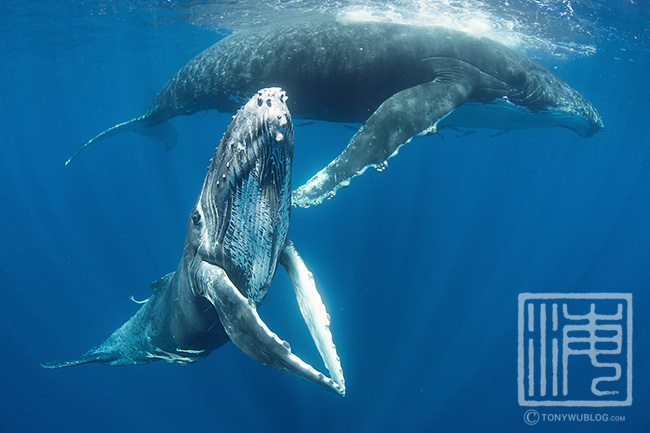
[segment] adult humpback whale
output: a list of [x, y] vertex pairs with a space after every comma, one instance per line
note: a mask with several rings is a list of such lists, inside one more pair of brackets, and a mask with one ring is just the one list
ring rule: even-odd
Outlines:
[[[115, 365], [145, 364], [157, 358], [179, 363], [193, 362], [203, 358], [230, 339], [243, 351], [263, 364], [294, 374], [342, 396], [345, 392], [344, 377], [329, 328], [330, 320], [310, 273], [287, 236], [291, 204], [291, 169], [293, 154], [293, 128], [284, 93], [278, 88], [262, 89], [237, 113], [215, 152], [199, 195], [189, 218], [183, 255], [176, 271], [152, 284], [153, 294], [133, 317], [118, 329], [102, 344], [74, 360], [44, 364], [48, 368], [59, 368], [94, 362]], [[328, 378], [292, 353], [288, 343], [269, 330], [257, 312], [274, 276], [278, 262], [286, 269], [292, 282], [301, 312], [332, 379]]]
[[489, 39], [479, 39], [460, 32], [442, 28], [420, 27], [386, 23], [306, 22], [238, 32], [225, 38], [195, 57], [164, 85], [144, 115], [108, 129], [89, 141], [68, 160], [67, 164], [89, 145], [101, 139], [126, 130], [135, 130], [164, 138], [169, 148], [175, 143], [175, 133], [170, 125], [158, 130], [149, 129], [157, 125], [169, 125], [166, 121], [175, 116], [213, 108], [222, 111], [234, 111], [241, 105], [243, 97], [262, 87], [279, 85], [293, 95], [291, 109], [296, 117], [342, 122], [366, 122], [341, 154], [324, 169], [294, 192], [294, 205], [304, 206], [320, 203], [368, 167], [382, 168], [401, 146], [417, 135], [435, 133], [437, 128], [448, 125], [508, 129], [547, 126], [559, 126], [572, 129], [582, 136], [590, 136], [603, 129], [603, 123], [595, 108], [578, 92], [538, 64], [521, 54]]

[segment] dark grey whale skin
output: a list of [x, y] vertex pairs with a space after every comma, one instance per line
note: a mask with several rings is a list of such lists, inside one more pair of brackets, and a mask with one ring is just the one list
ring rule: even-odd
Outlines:
[[[209, 109], [233, 113], [250, 94], [263, 87], [280, 86], [293, 97], [287, 102], [294, 117], [340, 122], [357, 122], [366, 124], [352, 140], [338, 162], [333, 161], [317, 182], [313, 179], [294, 195], [294, 204], [304, 205], [317, 202], [369, 166], [380, 167], [403, 144], [418, 134], [435, 132], [437, 123], [455, 109], [469, 102], [484, 104], [487, 109], [498, 109], [501, 101], [529, 113], [551, 118], [538, 126], [560, 126], [572, 129], [582, 136], [590, 136], [603, 129], [603, 122], [593, 105], [569, 85], [529, 58], [497, 42], [444, 28], [411, 26], [387, 23], [345, 23], [326, 21], [298, 23], [237, 32], [221, 40], [189, 61], [162, 88], [144, 115], [105, 131], [84, 145], [126, 130], [137, 130], [143, 133], [173, 117]], [[498, 125], [488, 120], [495, 128], [513, 129], [527, 126], [506, 114]], [[157, 135], [171, 147], [175, 142], [174, 133]]]
[[[279, 88], [260, 89], [237, 113], [218, 146], [187, 224], [187, 232], [181, 260], [176, 270], [152, 284], [153, 293], [136, 314], [119, 328], [103, 343], [75, 359], [41, 364], [47, 369], [56, 369], [90, 363], [101, 363], [113, 366], [145, 364], [157, 360], [186, 364], [203, 359], [212, 351], [231, 340], [240, 349], [263, 364], [297, 376], [341, 396], [345, 395], [344, 379], [329, 327], [329, 317], [315, 286], [302, 282], [313, 280], [291, 241], [287, 238], [291, 206], [291, 172], [293, 156], [293, 125], [286, 105], [287, 95]], [[334, 379], [325, 376], [291, 352], [290, 345], [268, 329], [257, 313], [275, 275], [278, 263], [283, 266], [292, 280], [303, 316], [322, 356]]]
[[[189, 114], [206, 109], [216, 109], [223, 112], [234, 112], [249, 95], [261, 87], [282, 86], [292, 98], [287, 103], [294, 116], [336, 122], [364, 122], [387, 99], [399, 91], [449, 75], [449, 80], [462, 73], [463, 62], [495, 78], [495, 88], [477, 87], [469, 94], [468, 101], [488, 102], [507, 95], [510, 101], [536, 111], [565, 105], [589, 121], [592, 127], [583, 134], [590, 135], [602, 129], [602, 122], [596, 111], [587, 100], [554, 75], [524, 55], [488, 39], [478, 39], [460, 32], [442, 28], [413, 27], [399, 24], [316, 22], [236, 33], [218, 42], [189, 61], [160, 91], [145, 116], [151, 126], [181, 114]], [[561, 101], [562, 95], [571, 97]]]
[[[206, 268], [221, 268], [242, 294], [261, 303], [274, 275], [280, 253], [286, 242], [290, 215], [290, 185], [293, 154], [293, 129], [290, 114], [286, 109], [286, 94], [271, 88], [263, 98], [269, 100], [271, 105], [248, 103], [239, 110], [216, 149], [197, 199], [188, 219], [186, 237], [179, 265], [176, 270], [151, 284], [152, 295], [132, 318], [110, 336], [104, 343], [78, 358], [69, 361], [46, 363], [45, 368], [60, 368], [95, 362], [116, 366], [123, 365], [145, 364], [157, 359], [186, 363], [201, 359], [230, 340], [221, 322], [217, 309], [208, 295], [214, 285], [205, 282]], [[245, 241], [250, 234], [243, 226], [255, 231], [254, 236], [260, 240], [256, 248], [249, 247]], [[252, 263], [261, 271], [252, 276]], [[258, 212], [263, 208], [269, 210], [264, 218]], [[242, 189], [255, 192], [242, 196]], [[276, 113], [285, 117], [284, 123], [276, 117]], [[281, 141], [276, 140], [276, 134], [281, 134]]]

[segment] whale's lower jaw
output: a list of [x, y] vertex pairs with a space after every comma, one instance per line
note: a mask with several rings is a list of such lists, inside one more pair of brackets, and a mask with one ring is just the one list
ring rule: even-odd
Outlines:
[[555, 127], [563, 127], [574, 131], [583, 137], [589, 137], [604, 129], [603, 121], [598, 118], [593, 122], [576, 112], [563, 107], [561, 108], [551, 107], [545, 110], [535, 112], [525, 107], [515, 104], [504, 98], [500, 98], [488, 103], [468, 102], [454, 110], [438, 122], [438, 130], [451, 127], [478, 129], [508, 130]]
[[[221, 242], [225, 260], [225, 268], [233, 281], [239, 287], [247, 287], [246, 296], [254, 301], [256, 305], [260, 305], [264, 298], [273, 278], [278, 258], [287, 236], [289, 225], [289, 215], [291, 203], [290, 183], [285, 181], [276, 191], [275, 185], [260, 185], [259, 180], [253, 172], [249, 177], [238, 184], [228, 212], [229, 216]], [[249, 214], [251, 210], [255, 211], [255, 218], [251, 218]]]

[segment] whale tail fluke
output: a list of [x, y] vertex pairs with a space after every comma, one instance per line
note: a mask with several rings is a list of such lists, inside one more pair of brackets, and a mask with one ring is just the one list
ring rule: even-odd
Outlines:
[[66, 166], [80, 154], [85, 149], [92, 144], [105, 139], [125, 132], [132, 131], [161, 140], [165, 145], [165, 149], [168, 150], [174, 147], [177, 141], [177, 133], [171, 123], [166, 121], [154, 126], [148, 126], [149, 118], [145, 115], [116, 125], [105, 130], [88, 141], [73, 154], [65, 163]]
[[177, 132], [173, 126], [169, 121], [166, 121], [157, 125], [153, 126], [134, 129], [134, 131], [142, 135], [151, 137], [157, 139], [161, 141], [165, 144], [165, 150], [169, 150], [176, 146], [178, 138]]

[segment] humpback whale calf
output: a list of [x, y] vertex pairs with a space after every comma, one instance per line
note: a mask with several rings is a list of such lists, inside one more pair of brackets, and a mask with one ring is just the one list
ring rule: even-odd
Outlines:
[[[212, 351], [231, 340], [244, 352], [261, 363], [298, 376], [342, 396], [345, 392], [343, 373], [329, 327], [330, 319], [310, 273], [287, 235], [291, 204], [291, 173], [293, 153], [293, 127], [284, 92], [277, 88], [262, 89], [238, 111], [218, 146], [187, 224], [187, 234], [181, 260], [176, 271], [151, 284], [154, 292], [134, 316], [112, 334], [104, 343], [77, 359], [43, 364], [47, 368], [60, 368], [95, 362], [116, 366], [141, 364], [160, 359], [177, 363], [190, 363], [204, 358]], [[289, 344], [270, 331], [257, 312], [270, 286], [279, 262], [285, 268], [294, 287], [300, 310], [331, 377], [327, 377], [292, 353]]]
[[603, 129], [603, 122], [593, 105], [569, 85], [529, 58], [497, 42], [444, 28], [411, 26], [401, 24], [322, 21], [290, 24], [237, 32], [221, 40], [192, 59], [164, 85], [144, 115], [110, 128], [90, 140], [69, 159], [68, 163], [90, 144], [128, 129], [162, 138], [170, 148], [176, 142], [175, 131], [166, 121], [175, 116], [210, 109], [231, 113], [240, 106], [244, 97], [263, 87], [280, 86], [293, 95], [290, 108], [295, 117], [328, 121], [364, 123], [340, 155], [293, 194], [293, 204], [299, 206], [317, 204], [334, 195], [336, 190], [369, 167], [383, 169], [388, 159], [415, 136], [431, 134], [443, 126], [462, 126], [507, 129], [552, 126], [569, 128], [582, 136], [590, 136]]

